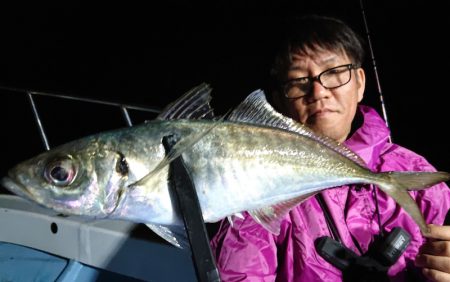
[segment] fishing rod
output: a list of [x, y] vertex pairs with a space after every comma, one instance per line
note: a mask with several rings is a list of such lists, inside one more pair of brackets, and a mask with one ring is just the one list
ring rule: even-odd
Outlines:
[[[364, 7], [363, 4], [363, 0], [360, 0], [360, 6], [363, 19], [364, 23], [365, 30], [368, 42], [369, 49], [372, 63], [374, 69], [375, 79], [379, 96], [382, 112], [387, 128], [390, 128], [389, 125], [387, 113], [385, 106], [383, 95], [379, 78], [377, 66], [373, 49], [371, 41], [370, 32], [368, 26], [367, 20]], [[390, 132], [388, 139], [389, 137], [389, 142], [392, 143], [392, 137]]]

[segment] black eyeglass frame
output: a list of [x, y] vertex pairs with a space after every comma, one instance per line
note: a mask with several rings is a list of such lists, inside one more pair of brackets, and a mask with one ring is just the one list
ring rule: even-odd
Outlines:
[[288, 97], [287, 92], [288, 92], [286, 88], [289, 83], [303, 79], [308, 79], [310, 83], [310, 90], [313, 83], [315, 81], [317, 81], [323, 87], [328, 90], [330, 90], [338, 88], [347, 84], [350, 82], [352, 77], [351, 72], [348, 81], [340, 85], [333, 87], [328, 87], [324, 86], [320, 78], [324, 74], [333, 70], [340, 68], [345, 67], [349, 70], [356, 69], [360, 68], [360, 66], [350, 63], [351, 64], [346, 64], [337, 66], [323, 71], [319, 74], [317, 76], [311, 77], [302, 77], [290, 79], [284, 82], [282, 85], [284, 97], [288, 99], [298, 99], [306, 96], [309, 94], [305, 91], [304, 95], [296, 97]]

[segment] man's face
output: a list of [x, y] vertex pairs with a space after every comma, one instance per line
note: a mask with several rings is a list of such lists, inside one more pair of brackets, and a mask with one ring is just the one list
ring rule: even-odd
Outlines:
[[[334, 89], [325, 89], [318, 81], [314, 81], [310, 91], [303, 97], [295, 99], [285, 99], [285, 103], [287, 103], [288, 115], [310, 128], [315, 132], [332, 138], [340, 142], [344, 142], [350, 131], [352, 122], [357, 109], [357, 105], [362, 99], [365, 86], [365, 75], [363, 69], [359, 68], [355, 70], [351, 70], [351, 80], [346, 84]], [[292, 54], [292, 62], [287, 73], [287, 80], [302, 77], [314, 77], [326, 70], [334, 67], [352, 63], [345, 53], [337, 53], [323, 49], [319, 51], [309, 51], [307, 54], [299, 53]]]

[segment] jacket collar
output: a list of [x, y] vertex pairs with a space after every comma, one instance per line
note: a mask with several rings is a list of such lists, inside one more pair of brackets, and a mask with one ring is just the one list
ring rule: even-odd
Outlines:
[[359, 155], [366, 163], [369, 169], [375, 169], [378, 165], [379, 157], [383, 149], [388, 142], [390, 132], [385, 122], [373, 108], [363, 105], [359, 105], [358, 109], [362, 115], [363, 120], [362, 124], [344, 143], [347, 147]]

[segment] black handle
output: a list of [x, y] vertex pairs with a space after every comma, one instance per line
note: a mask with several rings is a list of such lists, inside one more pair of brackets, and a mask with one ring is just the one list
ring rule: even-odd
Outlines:
[[[171, 187], [178, 200], [179, 208], [183, 216], [185, 226], [191, 247], [192, 254], [197, 276], [200, 282], [213, 282], [220, 281], [220, 277], [210, 248], [208, 234], [203, 219], [201, 209], [193, 182], [181, 156], [171, 162], [169, 175], [171, 182]], [[172, 136], [165, 136], [162, 141], [167, 153], [175, 145], [176, 141]]]

